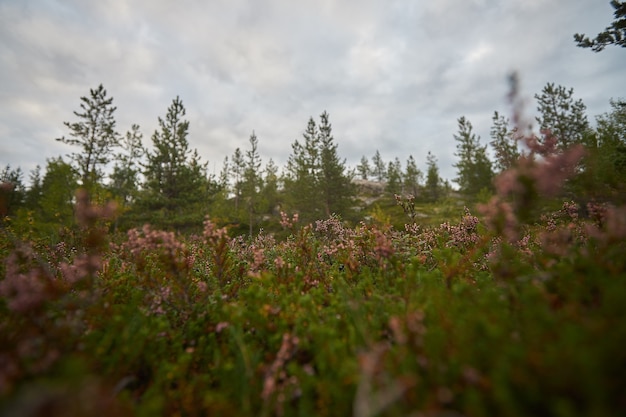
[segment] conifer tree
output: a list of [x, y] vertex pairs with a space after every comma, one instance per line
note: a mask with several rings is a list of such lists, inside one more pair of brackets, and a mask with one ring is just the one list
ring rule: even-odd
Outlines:
[[312, 221], [322, 217], [323, 208], [321, 200], [318, 194], [318, 181], [319, 165], [318, 132], [316, 124], [312, 116], [308, 122], [306, 130], [303, 134], [304, 144], [296, 140], [292, 144], [292, 153], [288, 158], [284, 180], [285, 189], [288, 204], [300, 213], [300, 216], [303, 221]]
[[406, 164], [404, 175], [404, 183], [403, 183], [405, 192], [415, 197], [418, 197], [420, 185], [423, 180], [423, 174], [418, 168], [415, 160], [412, 155], [409, 155]]
[[614, 10], [614, 17], [615, 19], [609, 27], [592, 39], [583, 34], [575, 34], [574, 38], [578, 46], [584, 48], [590, 48], [595, 52], [599, 52], [609, 45], [614, 45], [622, 47], [626, 47], [626, 2], [622, 2], [617, 0], [611, 0], [610, 3]]
[[439, 173], [439, 169], [437, 163], [437, 159], [434, 154], [429, 151], [427, 155], [427, 171], [425, 189], [427, 196], [430, 201], [437, 201], [441, 194], [441, 179]]
[[355, 193], [352, 185], [351, 178], [346, 172], [346, 161], [340, 159], [334, 139], [328, 113], [325, 110], [320, 116], [319, 137], [318, 142], [319, 146], [320, 164], [319, 183], [320, 194], [323, 199], [324, 210], [327, 217], [329, 217], [333, 214], [345, 214], [352, 204], [352, 199]]
[[465, 194], [475, 196], [483, 189], [493, 189], [492, 180], [494, 176], [491, 163], [488, 158], [486, 152], [486, 146], [481, 146], [479, 137], [474, 134], [472, 124], [464, 117], [458, 118], [459, 134], [453, 136], [457, 142], [457, 152], [454, 154], [459, 158], [458, 162], [454, 165], [457, 169], [457, 176], [454, 180], [459, 186], [461, 192]]
[[263, 186], [262, 191], [262, 196], [268, 214], [273, 212], [279, 203], [279, 180], [278, 167], [270, 157], [264, 169], [264, 177], [262, 182]]
[[355, 192], [351, 180], [350, 174], [346, 172], [345, 160], [340, 159], [337, 152], [337, 145], [334, 140], [328, 114], [324, 112], [321, 117], [319, 130], [312, 116], [303, 135], [304, 145], [296, 140], [292, 145], [292, 153], [289, 157], [284, 178], [286, 196], [289, 204], [300, 213], [300, 217], [304, 222], [317, 220], [334, 213], [341, 215], [347, 213], [350, 206]]
[[387, 178], [386, 191], [392, 195], [398, 194], [402, 194], [402, 171], [401, 162], [397, 156], [394, 160], [388, 163], [386, 176]]
[[254, 228], [257, 222], [256, 218], [263, 209], [260, 194], [262, 187], [261, 165], [262, 163], [261, 158], [258, 152], [258, 139], [253, 130], [249, 140], [250, 144], [250, 149], [246, 151], [246, 157], [244, 175], [244, 180], [242, 185], [243, 199], [247, 213], [249, 229], [249, 235], [252, 236]]
[[78, 147], [80, 150], [69, 155], [70, 159], [74, 161], [83, 187], [92, 192], [103, 175], [102, 168], [108, 164], [113, 156], [112, 150], [118, 143], [118, 134], [115, 129], [116, 122], [113, 114], [117, 108], [113, 106], [113, 97], [107, 97], [107, 93], [101, 83], [97, 89], [90, 89], [90, 97], [81, 97], [80, 111], [74, 111], [74, 115], [80, 120], [74, 123], [64, 122], [65, 126], [70, 130], [69, 137], [64, 136], [56, 140], [72, 146]]
[[362, 156], [360, 162], [357, 166], [357, 171], [361, 180], [368, 180], [368, 177], [371, 171], [371, 169], [369, 164], [369, 160], [364, 156]]
[[585, 113], [586, 107], [581, 99], [574, 101], [572, 88], [568, 89], [562, 86], [555, 86], [554, 83], [548, 83], [543, 89], [540, 95], [536, 93], [535, 97], [538, 102], [538, 110], [540, 114], [536, 119], [541, 129], [543, 142], [550, 137], [554, 137], [558, 149], [563, 150], [576, 143], [583, 143], [586, 136], [589, 132], [590, 127]]
[[508, 119], [501, 115], [496, 110], [492, 118], [493, 124], [490, 133], [491, 139], [492, 139], [490, 143], [495, 152], [495, 169], [499, 172], [505, 171], [513, 166], [520, 157], [520, 153], [518, 149], [517, 142], [515, 135], [515, 131], [509, 129], [509, 123]]
[[376, 150], [375, 154], [372, 159], [373, 167], [373, 171], [372, 173], [376, 179], [380, 182], [386, 180], [386, 167], [384, 162], [380, 154], [379, 150]]
[[121, 150], [116, 157], [116, 161], [111, 176], [111, 183], [109, 186], [115, 195], [119, 198], [123, 205], [127, 205], [135, 199], [138, 191], [139, 177], [141, 170], [141, 159], [146, 152], [142, 144], [142, 140], [143, 136], [139, 129], [139, 125], [133, 124], [130, 131], [127, 132], [125, 136], [120, 139], [119, 144]]
[[141, 206], [160, 215], [160, 221], [167, 227], [185, 227], [201, 223], [204, 217], [210, 184], [206, 171], [206, 164], [201, 163], [197, 151], [189, 149], [188, 134], [190, 123], [182, 118], [187, 114], [181, 99], [177, 96], [168, 109], [165, 119], [158, 118], [160, 130], [156, 130], [152, 136], [153, 150], [147, 153], [147, 161], [144, 174], [146, 182]]
[[246, 169], [244, 155], [240, 148], [236, 148], [231, 158], [229, 168], [230, 166], [230, 173], [232, 177], [232, 191], [234, 195], [234, 208], [236, 214], [239, 211], [240, 207], [240, 202], [242, 199], [244, 178]]

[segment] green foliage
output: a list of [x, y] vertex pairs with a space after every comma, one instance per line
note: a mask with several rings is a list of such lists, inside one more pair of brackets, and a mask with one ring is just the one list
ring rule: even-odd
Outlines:
[[357, 166], [357, 171], [359, 175], [359, 178], [363, 180], [367, 180], [372, 170], [369, 164], [369, 160], [364, 156], [362, 156], [360, 162]]
[[555, 87], [554, 83], [547, 83], [540, 94], [534, 95], [538, 102], [537, 109], [541, 115], [537, 118], [541, 131], [541, 140], [544, 144], [555, 140], [557, 149], [564, 150], [573, 145], [584, 143], [584, 139], [589, 130], [589, 124], [585, 113], [586, 107], [581, 99], [574, 101], [573, 96], [573, 88], [567, 89], [560, 85]]
[[508, 126], [510, 121], [496, 111], [492, 117], [493, 123], [490, 133], [492, 140], [490, 143], [495, 152], [495, 158], [494, 167], [497, 172], [502, 172], [513, 167], [519, 158], [520, 154], [518, 147], [516, 134], [515, 130], [510, 130]]
[[208, 207], [208, 200], [212, 186], [207, 176], [205, 164], [201, 163], [198, 153], [189, 149], [188, 137], [189, 122], [183, 119], [187, 111], [178, 96], [169, 107], [165, 119], [159, 118], [160, 131], [155, 131], [152, 137], [153, 150], [148, 152], [144, 173], [146, 179], [145, 188], [140, 194], [133, 215], [144, 222], [149, 220], [161, 226], [185, 229], [199, 226]]
[[114, 117], [115, 109], [112, 97], [107, 98], [107, 93], [102, 84], [95, 89], [90, 89], [90, 97], [81, 97], [81, 112], [73, 112], [79, 121], [74, 123], [64, 122], [65, 126], [70, 130], [70, 137], [64, 136], [56, 140], [81, 149], [77, 152], [70, 154], [70, 158], [76, 163], [82, 186], [91, 191], [92, 187], [100, 181], [103, 175], [102, 169], [112, 158], [113, 148], [118, 145], [119, 135], [115, 129], [116, 122]]
[[426, 198], [430, 201], [437, 201], [442, 195], [442, 180], [439, 174], [439, 169], [437, 164], [437, 160], [436, 156], [429, 151], [427, 155], [427, 172], [426, 177], [425, 190]]
[[423, 178], [423, 174], [418, 168], [415, 159], [410, 154], [406, 162], [406, 167], [403, 176], [403, 185], [404, 193], [417, 197], [421, 193]]
[[626, 2], [622, 2], [617, 0], [611, 0], [610, 4], [614, 9], [614, 20], [611, 25], [593, 39], [590, 38], [583, 34], [575, 34], [574, 39], [579, 47], [586, 48], [590, 48], [595, 52], [601, 52], [606, 46], [611, 45], [626, 47]]
[[303, 135], [304, 144], [296, 140], [292, 145], [292, 153], [289, 158], [283, 179], [285, 191], [285, 199], [291, 209], [300, 213], [301, 219], [306, 222], [314, 221], [328, 216], [333, 213], [341, 215], [348, 214], [353, 202], [355, 191], [351, 181], [351, 175], [347, 172], [345, 160], [340, 159], [337, 150], [337, 145], [334, 140], [328, 114], [325, 112], [320, 115], [320, 123], [319, 128], [311, 117]]
[[469, 196], [475, 196], [478, 192], [484, 188], [491, 189], [494, 175], [491, 162], [488, 158], [486, 151], [486, 146], [480, 146], [480, 138], [475, 135], [472, 130], [474, 126], [464, 117], [458, 118], [459, 131], [458, 135], [453, 135], [457, 143], [457, 153], [455, 153], [459, 160], [454, 166], [457, 168], [457, 176], [454, 180], [459, 186], [461, 192]]
[[387, 192], [392, 195], [402, 193], [403, 183], [401, 162], [400, 162], [399, 158], [395, 158], [395, 160], [388, 163], [386, 176], [387, 180], [386, 189]]

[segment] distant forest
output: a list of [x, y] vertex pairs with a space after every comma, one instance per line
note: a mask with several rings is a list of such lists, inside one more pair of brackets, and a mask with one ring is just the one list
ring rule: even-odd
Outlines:
[[[368, 208], [366, 194], [377, 190], [383, 197], [410, 197], [419, 202], [435, 203], [453, 192], [467, 201], [486, 200], [493, 193], [495, 175], [507, 171], [526, 151], [518, 139], [529, 132], [518, 132], [519, 120], [512, 121], [495, 111], [493, 115], [489, 142], [485, 143], [474, 133], [472, 123], [463, 116], [458, 119], [458, 132], [452, 136], [456, 142], [455, 187], [440, 177], [436, 155], [430, 152], [419, 163], [411, 154], [404, 162], [398, 157], [385, 162], [378, 151], [372, 156], [364, 155], [356, 167], [348, 167], [339, 154], [328, 112], [309, 119], [300, 139], [291, 144], [292, 151], [285, 166], [279, 168], [273, 160], [263, 161], [258, 151], [259, 138], [252, 131], [247, 149], [237, 148], [224, 162], [219, 175], [211, 175], [197, 150], [189, 147], [189, 123], [183, 101], [177, 96], [158, 120], [159, 128], [151, 134], [148, 147], [139, 125], [122, 134], [117, 129], [113, 99], [101, 84], [80, 100], [80, 109], [74, 112], [74, 120], [64, 122], [68, 135], [55, 139], [73, 147], [73, 153], [48, 159], [47, 166], [30, 171], [27, 186], [21, 168], [6, 166], [1, 173], [3, 214], [16, 230], [51, 235], [58, 234], [59, 226], [72, 224], [76, 189], [86, 189], [94, 202], [116, 201], [119, 213], [114, 227], [124, 231], [148, 223], [160, 228], [184, 232], [197, 231], [208, 214], [218, 224], [231, 226], [235, 233], [252, 235], [262, 229], [278, 229], [281, 214], [297, 215], [303, 224], [335, 215], [352, 224], [362, 221]], [[573, 146], [582, 146], [586, 150], [576, 177], [568, 183], [568, 193], [598, 200], [624, 201], [626, 178], [626, 101], [610, 99], [611, 111], [596, 117], [596, 127], [591, 127], [583, 101], [574, 99], [573, 89], [549, 83], [535, 97], [539, 116], [533, 122], [540, 128], [535, 137], [537, 144], [554, 148], [558, 152]]]

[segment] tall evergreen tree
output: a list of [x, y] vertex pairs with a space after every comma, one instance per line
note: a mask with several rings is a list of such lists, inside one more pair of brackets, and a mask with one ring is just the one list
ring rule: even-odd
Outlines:
[[543, 89], [541, 94], [536, 94], [535, 97], [538, 102], [538, 110], [540, 114], [537, 120], [543, 133], [544, 142], [548, 137], [553, 136], [556, 140], [557, 148], [563, 150], [576, 143], [583, 143], [586, 135], [588, 135], [590, 126], [585, 113], [586, 107], [581, 99], [574, 101], [572, 88], [568, 89], [562, 86], [556, 86], [552, 83], [548, 83]]
[[441, 194], [441, 185], [442, 181], [439, 172], [437, 157], [429, 151], [427, 155], [427, 171], [425, 187], [426, 195], [430, 201], [436, 201], [440, 198]]
[[304, 144], [296, 140], [292, 144], [292, 152], [287, 162], [286, 170], [283, 181], [288, 204], [294, 209], [299, 211], [302, 221], [312, 221], [322, 217], [323, 208], [321, 200], [318, 194], [318, 176], [320, 163], [319, 158], [318, 133], [317, 126], [312, 116], [308, 122], [306, 130], [303, 134]]
[[206, 164], [201, 163], [197, 151], [189, 149], [188, 134], [189, 122], [183, 119], [186, 113], [184, 106], [180, 98], [176, 97], [168, 109], [165, 119], [158, 118], [160, 130], [156, 130], [152, 136], [153, 150], [147, 153], [147, 160], [144, 173], [146, 181], [142, 204], [155, 213], [159, 213], [161, 222], [167, 227], [184, 227], [201, 224], [206, 209], [207, 195], [209, 188], [209, 181], [206, 171]]
[[244, 179], [242, 188], [249, 228], [249, 235], [252, 236], [254, 227], [256, 226], [258, 214], [263, 210], [262, 203], [260, 196], [262, 185], [261, 167], [262, 161], [258, 151], [258, 139], [253, 130], [249, 140], [250, 144], [250, 149], [246, 151], [246, 162], [244, 174]]
[[262, 192], [262, 196], [268, 214], [273, 213], [275, 208], [279, 205], [279, 180], [278, 167], [271, 157], [264, 168], [264, 175]]
[[520, 153], [518, 149], [515, 131], [509, 129], [509, 123], [508, 119], [501, 115], [496, 110], [492, 118], [493, 124], [490, 133], [492, 139], [490, 143], [495, 152], [495, 169], [499, 172], [507, 170], [513, 166], [520, 157]]
[[246, 167], [244, 155], [243, 151], [239, 148], [236, 148], [230, 160], [230, 172], [232, 179], [232, 190], [234, 197], [234, 208], [237, 213], [240, 209], [240, 202], [242, 199], [244, 178]]
[[397, 156], [394, 160], [388, 163], [386, 176], [387, 178], [386, 191], [393, 195], [402, 193], [402, 171], [401, 162]]
[[457, 152], [454, 154], [459, 158], [458, 162], [454, 165], [457, 169], [457, 176], [454, 180], [459, 186], [462, 193], [469, 195], [476, 195], [483, 189], [492, 189], [493, 173], [491, 163], [487, 157], [486, 146], [481, 146], [479, 137], [474, 134], [472, 124], [464, 117], [460, 117], [458, 121], [459, 130], [458, 135], [454, 135], [457, 145]]
[[355, 193], [350, 174], [346, 172], [345, 160], [340, 159], [337, 152], [337, 145], [334, 140], [328, 114], [324, 112], [320, 117], [320, 125], [319, 129], [311, 116], [304, 134], [304, 145], [296, 140], [292, 145], [292, 153], [289, 158], [284, 179], [285, 192], [289, 202], [293, 208], [299, 211], [301, 219], [305, 222], [317, 220], [334, 213], [344, 216], [349, 210]]
[[107, 93], [101, 83], [97, 89], [90, 89], [90, 97], [81, 97], [80, 111], [74, 111], [74, 115], [80, 120], [74, 123], [64, 122], [65, 126], [70, 130], [69, 137], [64, 136], [56, 140], [69, 145], [79, 147], [81, 150], [68, 155], [76, 163], [82, 186], [92, 191], [102, 178], [103, 174], [102, 168], [108, 164], [113, 156], [112, 150], [118, 143], [118, 134], [115, 129], [116, 122], [113, 114], [117, 108], [113, 106], [113, 97], [107, 97]]
[[141, 160], [146, 152], [142, 144], [142, 140], [143, 136], [139, 129], [139, 125], [133, 124], [130, 131], [127, 132], [125, 136], [120, 139], [119, 144], [121, 150], [116, 157], [116, 161], [111, 176], [111, 182], [109, 186], [114, 195], [118, 197], [124, 206], [132, 202], [136, 197], [138, 191], [139, 177], [141, 170]]
[[364, 156], [362, 156], [360, 162], [357, 167], [357, 171], [361, 180], [367, 180], [370, 173], [371, 173], [371, 169], [369, 164], [369, 160]]
[[373, 169], [372, 173], [378, 181], [386, 181], [386, 167], [384, 162], [380, 154], [379, 150], [376, 150], [375, 154], [372, 159]]
[[423, 174], [418, 168], [415, 160], [412, 155], [409, 155], [406, 164], [404, 175], [404, 188], [405, 192], [416, 197], [420, 194], [420, 185], [423, 180]]
[[326, 216], [328, 217], [332, 214], [345, 214], [352, 204], [352, 200], [355, 193], [350, 176], [346, 171], [346, 161], [340, 159], [337, 150], [337, 145], [332, 134], [332, 126], [329, 121], [329, 114], [325, 111], [320, 115], [319, 136], [318, 144], [319, 144], [320, 165], [319, 182], [320, 194], [323, 199], [323, 203]]

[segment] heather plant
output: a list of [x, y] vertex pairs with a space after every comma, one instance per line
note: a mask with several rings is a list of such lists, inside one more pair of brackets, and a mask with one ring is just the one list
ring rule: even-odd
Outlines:
[[626, 312], [625, 272], [626, 209], [603, 201], [582, 202], [561, 192], [580, 169], [581, 148], [560, 149], [547, 133], [543, 142], [517, 128], [528, 151], [494, 181], [495, 194], [485, 205], [463, 208], [447, 203], [448, 217], [439, 224], [422, 223], [413, 197], [395, 197], [400, 228], [381, 210], [372, 220], [351, 226], [336, 214], [305, 224], [297, 214], [280, 213], [275, 220], [283, 232], [238, 236], [209, 216], [196, 234], [182, 234], [150, 225], [109, 235], [115, 206], [95, 207], [83, 192], [76, 196], [76, 223], [63, 241], [33, 244], [3, 232], [4, 276], [0, 281], [0, 414], [38, 415], [50, 410], [51, 415], [260, 415], [264, 416], [525, 415], [622, 415], [625, 408], [621, 370], [626, 367], [624, 319]]

